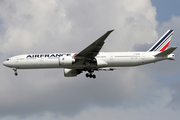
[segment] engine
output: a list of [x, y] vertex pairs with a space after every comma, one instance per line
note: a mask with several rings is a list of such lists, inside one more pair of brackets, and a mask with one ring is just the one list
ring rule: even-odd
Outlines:
[[64, 76], [67, 77], [74, 77], [81, 73], [81, 71], [76, 69], [69, 69], [65, 68], [64, 71]]
[[74, 61], [75, 63], [75, 59], [71, 56], [67, 56], [65, 57], [60, 57], [60, 65], [72, 65], [73, 63]]

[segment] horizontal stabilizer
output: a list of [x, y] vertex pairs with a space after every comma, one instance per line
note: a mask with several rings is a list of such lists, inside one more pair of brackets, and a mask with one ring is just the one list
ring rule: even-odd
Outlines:
[[167, 48], [169, 49], [162, 51], [164, 52], [161, 52], [154, 56], [159, 57], [166, 56], [172, 53], [177, 47], [170, 47], [172, 48]]

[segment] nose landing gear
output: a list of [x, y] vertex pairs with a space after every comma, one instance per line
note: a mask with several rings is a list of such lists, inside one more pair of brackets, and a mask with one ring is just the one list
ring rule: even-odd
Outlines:
[[17, 68], [13, 68], [14, 72], [15, 72], [14, 75], [17, 76], [18, 75], [17, 70]]

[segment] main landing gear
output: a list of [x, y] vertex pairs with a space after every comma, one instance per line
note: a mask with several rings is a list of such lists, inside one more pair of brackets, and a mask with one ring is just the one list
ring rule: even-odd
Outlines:
[[86, 73], [86, 77], [89, 78], [87, 77], [92, 78], [94, 78], [95, 80], [96, 76], [95, 74], [91, 74], [95, 71], [93, 70], [88, 70], [89, 73]]
[[96, 76], [95, 74], [87, 73], [86, 72], [86, 77], [94, 78], [95, 80]]
[[17, 70], [17, 68], [13, 68], [14, 72], [15, 72], [14, 75], [17, 76], [18, 75]]
[[[93, 68], [93, 65], [95, 67], [97, 66], [97, 63], [96, 62], [97, 62], [96, 59], [93, 59], [92, 61], [87, 61], [85, 62], [86, 67], [84, 71], [88, 71], [88, 73], [86, 73], [86, 77], [88, 78], [89, 77], [89, 78], [94, 78], [95, 79], [96, 78], [96, 75], [95, 74], [92, 74], [94, 72], [95, 69]], [[90, 67], [90, 66], [92, 66]], [[92, 68], [91, 68], [92, 67]]]

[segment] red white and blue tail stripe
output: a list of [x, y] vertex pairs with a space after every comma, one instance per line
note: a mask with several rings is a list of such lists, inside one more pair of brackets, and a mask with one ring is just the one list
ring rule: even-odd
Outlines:
[[172, 30], [168, 30], [154, 45], [147, 51], [149, 52], [153, 52], [158, 51], [156, 52], [161, 52], [167, 49], [171, 39], [174, 31]]

